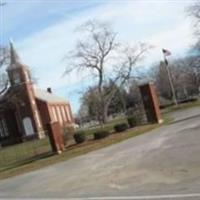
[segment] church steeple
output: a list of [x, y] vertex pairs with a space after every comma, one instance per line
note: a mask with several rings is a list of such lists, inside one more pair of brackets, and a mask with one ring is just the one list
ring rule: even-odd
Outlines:
[[39, 135], [37, 136], [41, 138], [45, 136], [44, 135], [42, 131], [41, 133], [42, 127], [42, 123], [38, 113], [38, 111], [34, 89], [33, 83], [31, 79], [29, 67], [21, 62], [21, 60], [15, 49], [13, 44], [11, 40], [10, 43], [10, 63], [7, 69], [7, 72], [9, 77], [10, 83], [10, 90], [13, 91], [13, 95], [14, 95], [16, 99], [15, 106], [17, 106], [17, 112], [19, 112], [19, 124], [21, 120], [21, 124], [22, 128], [21, 130], [25, 137], [26, 136], [30, 136]]
[[16, 64], [19, 63], [17, 64], [21, 63], [21, 60], [19, 56], [14, 47], [12, 40], [10, 40], [10, 65], [15, 64]]
[[10, 63], [8, 67], [7, 66], [7, 70], [11, 84], [11, 86], [15, 86], [24, 83], [30, 83], [31, 81], [29, 68], [28, 66], [23, 64], [16, 50], [15, 49], [12, 41], [10, 41]]
[[27, 66], [23, 64], [17, 52], [14, 47], [13, 41], [11, 39], [10, 41], [10, 63], [8, 67], [7, 66], [7, 70], [10, 70], [18, 68], [28, 68]]

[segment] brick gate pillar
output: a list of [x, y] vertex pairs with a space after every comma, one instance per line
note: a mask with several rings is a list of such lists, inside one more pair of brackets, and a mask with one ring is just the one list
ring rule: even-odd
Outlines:
[[58, 123], [60, 122], [51, 122], [47, 124], [48, 134], [50, 142], [52, 149], [52, 151], [57, 153], [59, 154], [65, 150], [64, 140], [63, 137], [60, 124]]
[[152, 82], [142, 85], [139, 86], [143, 102], [145, 110], [147, 117], [148, 122], [155, 123], [162, 123], [163, 121], [161, 117], [161, 114], [159, 106], [158, 98], [156, 93], [156, 89], [154, 84], [155, 83]]

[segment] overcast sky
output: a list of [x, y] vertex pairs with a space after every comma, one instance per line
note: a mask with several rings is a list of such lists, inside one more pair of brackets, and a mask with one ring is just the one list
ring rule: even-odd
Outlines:
[[67, 61], [63, 59], [67, 53], [72, 49], [76, 41], [77, 35], [74, 31], [77, 26], [90, 19], [95, 19], [108, 21], [112, 23], [115, 31], [118, 32], [118, 40], [128, 43], [146, 42], [156, 47], [149, 53], [147, 58], [144, 62], [144, 66], [148, 66], [151, 63], [158, 63], [162, 58], [161, 48], [169, 49], [172, 53], [171, 59], [177, 57], [185, 55], [194, 41], [192, 29], [191, 20], [186, 14], [185, 9], [194, 1], [174, 0], [163, 1], [159, 0], [155, 1], [129, 0], [0, 0], [7, 3], [6, 5], [1, 7], [1, 18], [0, 22], [1, 32], [1, 44], [7, 45], [10, 37], [14, 40], [15, 46], [24, 63], [30, 66], [35, 76], [38, 80], [37, 87], [43, 88], [52, 87], [54, 92], [66, 98], [71, 102], [73, 111], [76, 112], [78, 108], [80, 93], [86, 88], [89, 83], [89, 77], [80, 77], [76, 74], [73, 74], [69, 77], [60, 78], [67, 65]]

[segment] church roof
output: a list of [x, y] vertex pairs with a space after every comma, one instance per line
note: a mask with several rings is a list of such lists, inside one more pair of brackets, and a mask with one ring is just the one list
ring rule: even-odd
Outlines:
[[34, 89], [36, 98], [42, 101], [44, 101], [50, 103], [68, 103], [68, 101], [63, 98], [57, 96], [52, 93], [50, 93], [44, 90], [38, 89]]

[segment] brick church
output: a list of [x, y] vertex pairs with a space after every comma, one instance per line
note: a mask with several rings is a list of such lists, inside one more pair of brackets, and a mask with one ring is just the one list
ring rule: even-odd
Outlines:
[[44, 138], [45, 136], [47, 123], [54, 121], [58, 121], [62, 127], [69, 126], [73, 126], [74, 122], [69, 102], [59, 97], [55, 96], [49, 87], [47, 90], [35, 89], [31, 78], [30, 71], [28, 66], [22, 63], [17, 53], [14, 48], [12, 43], [10, 43], [10, 63], [7, 69], [10, 85], [8, 89], [5, 93], [0, 99], [0, 144], [3, 145], [11, 144], [21, 142], [25, 139], [32, 138]]

